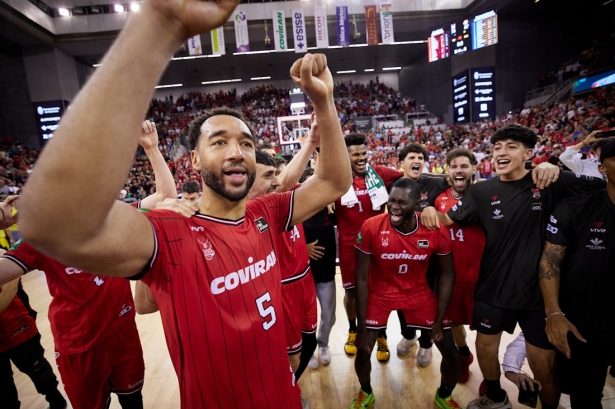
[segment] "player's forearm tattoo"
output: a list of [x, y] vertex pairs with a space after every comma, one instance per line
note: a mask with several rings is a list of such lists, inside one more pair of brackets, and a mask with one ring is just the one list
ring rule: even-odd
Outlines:
[[559, 282], [561, 273], [561, 263], [565, 255], [566, 247], [552, 244], [547, 242], [540, 262], [539, 271], [539, 277], [549, 280], [553, 278]]

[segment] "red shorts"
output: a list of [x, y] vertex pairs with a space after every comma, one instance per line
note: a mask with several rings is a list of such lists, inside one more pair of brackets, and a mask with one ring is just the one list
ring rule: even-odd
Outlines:
[[287, 284], [282, 284], [282, 292], [284, 303], [284, 317], [286, 336], [287, 351], [290, 356], [299, 353], [302, 348], [302, 333], [310, 334], [316, 332], [317, 320], [317, 313], [315, 283], [311, 272], [308, 272], [305, 276], [298, 280]]
[[473, 320], [474, 304], [474, 295], [475, 285], [470, 283], [463, 283], [456, 282], [454, 288], [450, 303], [445, 316], [450, 320], [451, 324], [458, 325], [471, 325]]
[[110, 393], [123, 394], [131, 394], [142, 389], [144, 378], [144, 367], [143, 354], [136, 323], [132, 322], [110, 336], [100, 345], [86, 352], [77, 354], [65, 354], [56, 352], [56, 362], [68, 397], [74, 409], [104, 409], [110, 401]]
[[356, 258], [356, 250], [354, 246], [356, 242], [356, 238], [351, 239], [340, 237], [338, 242], [339, 252], [339, 264], [342, 277], [343, 289], [355, 289], [355, 278], [356, 274], [355, 270]]
[[[388, 298], [380, 296], [369, 295], [368, 298], [366, 314], [366, 328], [369, 330], [378, 330], [386, 329], [389, 316], [392, 311], [401, 310], [404, 315], [406, 323], [408, 328], [413, 328], [431, 330], [433, 324], [437, 313], [437, 297], [432, 293], [427, 295], [423, 295], [419, 297], [405, 297], [401, 299]], [[445, 318], [442, 323], [444, 329], [450, 328], [450, 322]]]

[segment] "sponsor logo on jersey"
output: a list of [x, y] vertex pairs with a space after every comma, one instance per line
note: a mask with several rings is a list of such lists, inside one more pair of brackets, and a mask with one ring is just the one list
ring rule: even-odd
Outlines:
[[593, 238], [595, 239], [590, 239], [591, 245], [587, 245], [585, 246], [591, 250], [606, 250], [606, 247], [600, 245], [604, 242], [598, 238]]
[[550, 224], [548, 224], [547, 227], [547, 231], [552, 232], [550, 233], [556, 234], [558, 232], [558, 228], [553, 226]]
[[80, 270], [70, 267], [69, 267], [65, 269], [66, 274], [70, 275], [75, 274], [79, 274], [83, 272], [84, 271]]
[[503, 218], [505, 216], [501, 214], [501, 210], [500, 209], [496, 209], [495, 211], [494, 209], [494, 216], [492, 217], [494, 220], [498, 220]]
[[532, 210], [542, 210], [542, 203], [534, 203], [532, 207]]
[[440, 209], [443, 210], [446, 208], [446, 203], [442, 203], [440, 206]]
[[556, 220], [552, 214], [550, 217], [550, 222], [554, 224], [557, 224], [557, 218]]
[[212, 294], [216, 295], [237, 288], [240, 284], [243, 285], [248, 283], [263, 274], [269, 271], [277, 262], [276, 256], [273, 250], [266, 258], [255, 262], [253, 258], [249, 256], [248, 261], [249, 265], [236, 271], [212, 280], [210, 287]]
[[93, 279], [94, 283], [98, 286], [101, 286], [105, 281], [98, 276], [97, 276]]
[[22, 332], [28, 329], [30, 326], [31, 325], [27, 324], [14, 331], [11, 335], [13, 336], [17, 335]]
[[456, 211], [458, 208], [457, 204], [456, 206], [455, 204], [452, 208], [452, 211]]
[[531, 190], [533, 194], [533, 198], [536, 199], [542, 198], [541, 197], [540, 188], [532, 188]]
[[425, 208], [428, 207], [428, 203], [426, 202], [421, 202], [420, 205], [421, 208]]
[[428, 199], [428, 192], [421, 192], [420, 202], [421, 201], [427, 201]]
[[268, 229], [269, 228], [268, 224], [264, 218], [262, 217], [255, 220], [255, 223], [260, 233], [262, 233]]
[[492, 200], [491, 205], [496, 205], [501, 204], [501, 201], [496, 199], [498, 199], [498, 196], [491, 196]]
[[207, 239], [205, 243], [204, 243], [197, 239], [197, 240], [202, 247], [202, 251], [204, 256], [207, 260], [211, 260], [215, 255], [215, 251], [213, 250], [213, 246], [209, 239]]
[[55, 352], [54, 355], [54, 359], [58, 360], [57, 359], [60, 355], [60, 353], [59, 352]]
[[17, 249], [23, 242], [24, 241], [23, 238], [20, 238], [14, 245], [10, 247], [10, 250], [13, 251]]
[[132, 389], [143, 384], [144, 382], [144, 380], [143, 379], [138, 381], [134, 384], [130, 384], [128, 385], [129, 389]]
[[390, 260], [395, 260], [399, 259], [406, 260], [425, 260], [427, 259], [427, 255], [423, 255], [415, 254], [415, 255], [407, 253], [408, 252], [404, 251], [401, 253], [385, 253], [381, 254], [381, 259]]
[[382, 235], [386, 234], [390, 234], [390, 231], [380, 231], [381, 236]]
[[377, 325], [380, 323], [376, 320], [366, 320], [366, 324]]
[[360, 231], [357, 235], [357, 243], [361, 244], [362, 242], [363, 237], [361, 232]]
[[198, 231], [203, 232], [204, 232], [204, 227], [200, 226], [190, 226], [190, 229], [193, 231], [200, 232]]
[[418, 247], [421, 248], [428, 248], [429, 246], [429, 241], [427, 240], [418, 240]]
[[360, 195], [368, 195], [369, 193], [369, 191], [367, 190], [355, 190], [355, 195], [359, 196]]
[[120, 317], [124, 315], [129, 312], [132, 308], [131, 306], [125, 306], [125, 304], [124, 304], [122, 309], [119, 314]]
[[383, 247], [387, 247], [388, 245], [388, 237], [384, 238], [383, 236], [382, 241], [382, 245]]
[[607, 230], [600, 227], [602, 227], [604, 223], [602, 222], [594, 222], [594, 226], [595, 224], [596, 228], [590, 228], [590, 231], [594, 233], [605, 233], [606, 231]]

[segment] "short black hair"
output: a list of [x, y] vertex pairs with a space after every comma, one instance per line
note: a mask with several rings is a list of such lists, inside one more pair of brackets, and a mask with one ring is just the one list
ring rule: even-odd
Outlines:
[[183, 184], [181, 190], [184, 193], [192, 194], [193, 193], [201, 193], [201, 189], [200, 184], [194, 181], [190, 181]]
[[240, 112], [234, 110], [227, 107], [222, 107], [220, 108], [216, 108], [203, 114], [192, 121], [189, 130], [189, 139], [188, 141], [190, 150], [195, 150], [197, 147], [201, 133], [200, 129], [204, 122], [210, 118], [219, 115], [228, 115], [240, 119], [248, 128], [253, 140], [255, 140], [255, 133], [253, 129]]
[[521, 143], [526, 149], [533, 149], [538, 141], [537, 135], [530, 128], [523, 126], [514, 124], [505, 126], [497, 130], [491, 138], [490, 141], [493, 145], [504, 140], [510, 140]]
[[420, 188], [419, 184], [410, 178], [401, 178], [396, 181], [390, 185], [390, 192], [393, 188], [408, 189], [408, 198], [414, 202], [418, 202], [420, 198]]
[[256, 156], [256, 163], [259, 164], [269, 166], [276, 168], [276, 164], [273, 157], [265, 152], [264, 152], [260, 150], [256, 150], [255, 154]]
[[403, 162], [409, 153], [419, 153], [423, 155], [423, 158], [426, 162], [428, 159], [428, 155], [426, 149], [421, 145], [417, 143], [411, 143], [406, 146], [399, 151], [398, 158], [399, 162]]
[[347, 147], [359, 145], [365, 145], [366, 139], [366, 135], [362, 133], [350, 133], [344, 137], [345, 142], [346, 146]]
[[264, 143], [258, 146], [258, 150], [272, 149], [275, 150], [275, 149], [271, 144], [267, 143]]
[[446, 155], [446, 163], [450, 166], [450, 162], [459, 157], [466, 157], [470, 160], [470, 164], [474, 167], [477, 163], [475, 155], [467, 149], [463, 148], [459, 148], [451, 151]]
[[282, 165], [286, 165], [287, 163], [287, 161], [283, 158], [278, 157], [274, 157], [273, 159], [275, 164], [276, 169], [277, 168]]
[[314, 174], [314, 169], [312, 168], [306, 168], [303, 173], [299, 180], [299, 183], [301, 183], [305, 182], [306, 179]]
[[611, 139], [605, 138], [600, 138], [602, 139], [598, 139], [590, 145], [590, 149], [595, 153], [598, 149], [602, 149], [604, 145], [605, 145], [612, 140]]

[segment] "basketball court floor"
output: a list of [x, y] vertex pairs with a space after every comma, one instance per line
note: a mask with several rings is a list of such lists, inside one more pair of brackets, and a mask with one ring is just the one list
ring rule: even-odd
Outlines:
[[[377, 361], [374, 353], [372, 357], [372, 383], [376, 399], [373, 409], [436, 409], [433, 399], [440, 382], [439, 368], [441, 356], [435, 347], [432, 364], [425, 368], [418, 367], [415, 360], [418, 345], [413, 346], [410, 353], [404, 357], [397, 357], [396, 346], [401, 337], [397, 314], [391, 314], [388, 325], [388, 334], [391, 357], [388, 363], [382, 364]], [[346, 356], [343, 349], [348, 327], [343, 304], [343, 291], [338, 268], [337, 283], [337, 322], [333, 328], [330, 343], [332, 360], [330, 365], [316, 370], [307, 369], [299, 382], [305, 398], [310, 402], [312, 409], [347, 409], [360, 387], [354, 371], [354, 358]], [[178, 409], [180, 405], [178, 382], [167, 350], [159, 313], [136, 317], [144, 353], [145, 367], [145, 379], [143, 391], [144, 409]], [[47, 317], [47, 311], [51, 299], [43, 272], [31, 272], [23, 278], [23, 285], [30, 298], [32, 306], [39, 313], [37, 322], [42, 338], [42, 344], [46, 351], [45, 355], [60, 378], [55, 367], [53, 341]], [[38, 394], [29, 378], [13, 368], [20, 399], [24, 409], [46, 409], [48, 405], [43, 396]], [[478, 389], [482, 379], [476, 358], [470, 369], [471, 375], [467, 383], [456, 387], [453, 393], [454, 398], [464, 407], [478, 395]], [[603, 409], [615, 409], [615, 378], [608, 376], [604, 392]], [[527, 408], [516, 402], [518, 392], [516, 386], [502, 376], [501, 385], [506, 389], [515, 409]], [[517, 336], [504, 333], [500, 354], [502, 358], [506, 345]], [[467, 329], [469, 347], [475, 355], [475, 333]], [[569, 398], [563, 394], [561, 401], [561, 407], [569, 408]], [[111, 409], [121, 409], [114, 394]], [[526, 365], [521, 369], [530, 373], [530, 368]]]

